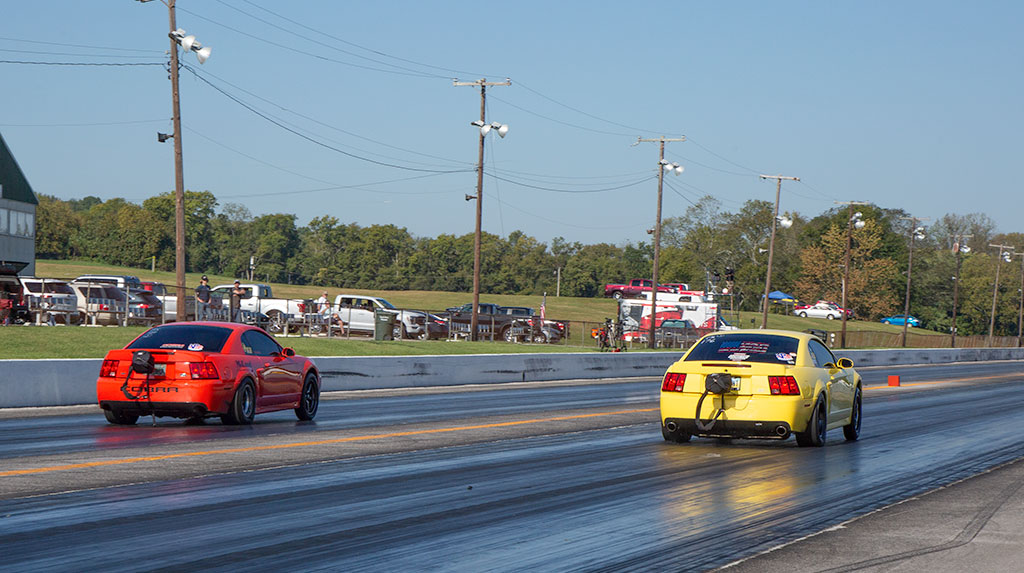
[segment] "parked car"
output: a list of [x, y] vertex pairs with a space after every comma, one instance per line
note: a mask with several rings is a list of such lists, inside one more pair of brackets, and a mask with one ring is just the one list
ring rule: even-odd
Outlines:
[[902, 325], [905, 323], [911, 327], [919, 327], [922, 321], [912, 316], [907, 317], [907, 315], [895, 315], [883, 318], [879, 322], [892, 325]]
[[[163, 306], [163, 321], [168, 322], [177, 321], [177, 292], [169, 291], [164, 283], [153, 281], [142, 281], [143, 289], [150, 292], [159, 299]], [[194, 293], [191, 289], [187, 289], [185, 297], [186, 320], [193, 320], [197, 319], [196, 310], [196, 304]], [[221, 307], [222, 293], [211, 293], [211, 308], [214, 308], [214, 303], [219, 311]], [[223, 313], [215, 313], [216, 319], [225, 320], [229, 318]]]
[[427, 314], [426, 333], [422, 333], [417, 337], [422, 340], [427, 339], [431, 340], [438, 339], [445, 339], [449, 337], [449, 326], [447, 318], [430, 313]]
[[0, 324], [21, 324], [29, 320], [28, 308], [24, 296], [24, 288], [17, 275], [26, 265], [21, 263], [7, 264], [0, 262]]
[[46, 322], [45, 315], [49, 315], [56, 322], [71, 324], [79, 322], [78, 301], [74, 289], [66, 282], [61, 280], [30, 277], [21, 277], [21, 282], [25, 290], [25, 297], [30, 313], [38, 313], [40, 322]]
[[[240, 301], [241, 321], [256, 324], [263, 324], [256, 319], [250, 320], [245, 316], [257, 317], [265, 314], [267, 329], [272, 334], [287, 334], [288, 330], [300, 328], [304, 313], [314, 308], [312, 299], [288, 299], [274, 298], [270, 285], [254, 283], [240, 283], [240, 287], [246, 290]], [[223, 297], [224, 302], [230, 307], [230, 292], [235, 285], [225, 284], [212, 287], [211, 296]]]
[[69, 284], [76, 293], [79, 313], [79, 319], [82, 324], [103, 325], [117, 325], [122, 323], [125, 310], [126, 299], [123, 292], [112, 284], [103, 282], [95, 282], [74, 280]]
[[[653, 291], [653, 281], [650, 279], [631, 279], [628, 283], [622, 284], [606, 284], [604, 288], [604, 296], [617, 299], [630, 298], [639, 298], [643, 293]], [[658, 285], [658, 293], [677, 293], [677, 288], [673, 286], [663, 285]]]
[[366, 295], [340, 294], [335, 297], [333, 310], [346, 325], [348, 330], [373, 335], [375, 328], [375, 312], [379, 311], [392, 313], [396, 315], [392, 335], [395, 340], [406, 338], [421, 338], [426, 331], [427, 313], [422, 311], [399, 309], [384, 298]]
[[152, 325], [163, 321], [163, 304], [151, 291], [141, 290], [133, 290], [127, 293], [129, 304], [129, 323]]
[[[842, 318], [843, 309], [838, 305], [829, 301], [820, 300], [812, 305], [799, 305], [794, 307], [794, 312], [797, 316], [802, 317], [823, 318], [831, 320]], [[848, 318], [853, 314], [847, 308], [846, 313]]]
[[691, 320], [683, 319], [670, 319], [662, 322], [660, 327], [656, 331], [658, 346], [664, 348], [688, 348], [701, 337], [702, 332], [697, 329]]
[[299, 420], [311, 420], [316, 416], [320, 395], [320, 375], [311, 361], [280, 345], [261, 328], [233, 323], [192, 322], [162, 325], [149, 329], [122, 349], [112, 350], [106, 354], [96, 383], [98, 402], [108, 422], [119, 425], [134, 425], [142, 415], [196, 419], [218, 416], [224, 424], [252, 424], [254, 415], [292, 408]]
[[794, 434], [799, 446], [823, 446], [828, 430], [842, 428], [847, 442], [858, 439], [861, 427], [862, 379], [848, 358], [836, 358], [822, 342], [811, 334], [776, 330], [740, 330], [725, 333], [717, 332], [704, 336], [678, 361], [669, 367], [663, 379], [660, 403], [663, 438], [673, 442], [688, 442], [693, 435], [720, 437], [749, 437], [785, 439]]

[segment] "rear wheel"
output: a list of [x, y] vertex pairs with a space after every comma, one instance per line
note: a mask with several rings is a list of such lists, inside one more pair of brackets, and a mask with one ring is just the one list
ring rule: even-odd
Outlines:
[[221, 416], [222, 423], [230, 425], [247, 425], [252, 424], [255, 414], [255, 410], [256, 396], [254, 387], [250, 380], [245, 380], [239, 386], [229, 407], [228, 413]]
[[617, 300], [619, 300], [623, 298], [623, 293], [620, 291], [615, 291], [612, 293], [612, 297]]
[[851, 422], [843, 427], [843, 432], [847, 441], [856, 441], [859, 437], [861, 427], [862, 407], [862, 393], [860, 387], [857, 387], [854, 397], [851, 414]]
[[809, 420], [805, 431], [796, 433], [797, 444], [802, 447], [820, 447], [825, 445], [827, 425], [827, 413], [824, 393], [819, 398], [816, 404], [810, 420]]
[[140, 415], [134, 414], [129, 414], [115, 410], [104, 410], [104, 415], [109, 423], [117, 425], [135, 425]]
[[670, 442], [681, 443], [689, 442], [691, 438], [691, 434], [682, 430], [670, 431], [662, 424], [662, 433], [665, 440]]
[[283, 314], [277, 310], [273, 310], [268, 313], [267, 331], [274, 335], [287, 333], [287, 323]]
[[830, 314], [825, 317], [829, 320], [833, 320], [836, 319], [836, 316], [831, 314]]
[[805, 318], [808, 316], [806, 312], [800, 312], [799, 315], [800, 317]]
[[298, 407], [294, 410], [298, 419], [305, 421], [312, 420], [316, 415], [318, 408], [320, 394], [315, 373], [308, 373], [305, 379]]
[[515, 342], [511, 326], [507, 327], [502, 330], [501, 337], [503, 339], [507, 342]]

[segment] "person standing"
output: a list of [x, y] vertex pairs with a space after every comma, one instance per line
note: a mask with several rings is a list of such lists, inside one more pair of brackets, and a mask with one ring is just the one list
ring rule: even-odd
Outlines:
[[242, 299], [246, 292], [244, 288], [240, 286], [240, 281], [235, 280], [234, 285], [230, 292], [230, 300], [231, 322], [239, 322], [240, 314], [240, 304]]
[[200, 321], [209, 320], [211, 296], [210, 294], [211, 290], [208, 284], [208, 276], [202, 275], [200, 285], [196, 287], [195, 291], [196, 309], [196, 319]]

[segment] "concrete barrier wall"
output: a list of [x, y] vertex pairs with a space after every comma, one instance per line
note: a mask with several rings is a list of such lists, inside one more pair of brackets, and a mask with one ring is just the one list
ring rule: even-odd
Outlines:
[[[435, 386], [571, 379], [591, 379], [648, 376], [660, 376], [682, 353], [657, 352], [585, 353], [362, 357], [321, 357], [312, 359], [321, 372], [324, 391]], [[0, 408], [86, 404], [96, 403], [95, 384], [102, 359], [55, 359], [51, 360], [0, 360]], [[1024, 359], [1024, 348], [970, 348], [966, 349], [917, 349], [851, 350], [836, 353], [853, 359], [857, 366], [874, 366]]]

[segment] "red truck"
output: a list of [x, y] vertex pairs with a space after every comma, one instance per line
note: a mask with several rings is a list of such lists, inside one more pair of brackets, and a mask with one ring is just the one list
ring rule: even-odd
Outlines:
[[[641, 294], [652, 290], [653, 282], [651, 279], [631, 279], [628, 284], [606, 284], [604, 295], [610, 297], [617, 299], [630, 298], [640, 298]], [[675, 288], [664, 285], [658, 285], [658, 293], [672, 293], [676, 292]]]

